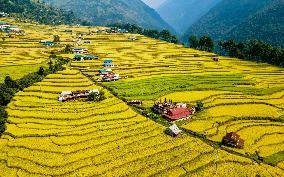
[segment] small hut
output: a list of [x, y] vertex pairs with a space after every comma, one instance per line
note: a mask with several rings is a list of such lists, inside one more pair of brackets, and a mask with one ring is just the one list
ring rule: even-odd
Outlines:
[[223, 137], [222, 144], [226, 145], [227, 146], [238, 148], [243, 148], [244, 144], [244, 140], [240, 138], [240, 134], [239, 136], [238, 134], [234, 132], [229, 132], [231, 133], [227, 133], [226, 136]]
[[218, 62], [219, 60], [219, 58], [217, 57], [213, 57], [213, 61]]
[[173, 137], [177, 137], [181, 136], [182, 132], [182, 130], [180, 130], [176, 124], [173, 124], [173, 125], [166, 129], [165, 132], [167, 134]]

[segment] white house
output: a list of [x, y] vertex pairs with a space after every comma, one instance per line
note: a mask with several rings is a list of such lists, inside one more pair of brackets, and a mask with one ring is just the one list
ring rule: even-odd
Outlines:
[[173, 125], [166, 129], [166, 133], [174, 137], [180, 136], [182, 132], [182, 130], [180, 130], [176, 124], [173, 124]]

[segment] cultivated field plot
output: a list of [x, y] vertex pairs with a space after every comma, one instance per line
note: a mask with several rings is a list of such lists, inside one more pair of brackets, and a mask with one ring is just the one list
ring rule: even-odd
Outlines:
[[[66, 90], [72, 90], [97, 88], [101, 90], [102, 88], [95, 85], [77, 71], [68, 70], [55, 74], [49, 75], [44, 81], [26, 89], [22, 92], [18, 93], [8, 107], [9, 116], [7, 129], [0, 141], [0, 165], [1, 177], [32, 176], [145, 176], [213, 176], [216, 172], [215, 152], [214, 148], [199, 140], [185, 135], [178, 139], [174, 139], [164, 134], [164, 127], [134, 112], [123, 102], [106, 91], [107, 99], [99, 103], [78, 101], [66, 103], [59, 103], [57, 99], [60, 92]], [[259, 165], [249, 159], [231, 154], [225, 151], [219, 150], [219, 175], [226, 176], [237, 174], [252, 176], [259, 174], [263, 176], [280, 176], [284, 174], [282, 170], [263, 164]], [[43, 86], [40, 89], [39, 84]]]
[[[194, 116], [187, 122], [182, 122], [181, 126], [186, 129], [205, 135], [210, 139], [217, 142], [221, 141], [226, 132], [238, 132], [245, 141], [245, 149], [237, 151], [243, 154], [249, 154], [253, 156], [257, 154], [267, 162], [283, 168], [284, 135], [284, 70], [267, 64], [255, 63], [232, 58], [220, 57], [219, 62], [214, 62], [212, 58], [217, 55], [185, 48], [181, 46], [147, 38], [143, 36], [130, 34], [116, 34], [106, 35], [87, 36], [93, 43], [88, 48], [100, 56], [100, 60], [89, 62], [73, 62], [72, 66], [91, 76], [100, 69], [104, 59], [112, 59], [116, 67], [111, 69], [125, 78], [117, 82], [103, 83], [119, 96], [129, 100], [134, 100], [138, 99], [146, 101], [144, 106], [151, 107], [155, 101], [167, 99], [171, 99], [178, 102], [185, 102], [194, 106], [199, 99], [204, 103], [205, 107], [203, 111]], [[127, 40], [134, 35], [140, 40], [134, 41]]]
[[[70, 28], [67, 26], [63, 26], [53, 27], [45, 25], [34, 24], [18, 22], [11, 18], [0, 18], [0, 21], [13, 24], [18, 26], [25, 31], [25, 36], [15, 35], [9, 35], [5, 32], [0, 33], [0, 52], [1, 56], [0, 63], [0, 83], [4, 81], [5, 76], [9, 75], [14, 79], [18, 79], [29, 73], [34, 72], [38, 70], [40, 66], [46, 66], [51, 52], [52, 51], [58, 52], [64, 48], [63, 44], [73, 44], [76, 39], [76, 33], [82, 32], [82, 29], [86, 30], [86, 28], [81, 28], [69, 27], [75, 31], [72, 33], [67, 33], [63, 31]], [[40, 40], [44, 40], [53, 41], [53, 35], [59, 35], [61, 41], [59, 45], [46, 47], [39, 43]]]

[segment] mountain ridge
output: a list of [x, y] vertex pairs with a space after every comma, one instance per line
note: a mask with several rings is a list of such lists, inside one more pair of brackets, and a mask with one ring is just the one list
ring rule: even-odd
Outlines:
[[[281, 30], [284, 30], [284, 19], [282, 18], [284, 1], [282, 0], [252, 0], [248, 1], [244, 0], [223, 0], [213, 8], [204, 16], [190, 27], [185, 33], [182, 38], [183, 41], [187, 41], [188, 37], [191, 35], [198, 35], [196, 36], [208, 35], [217, 40], [228, 39], [232, 38], [239, 41], [253, 38], [267, 42], [271, 43], [278, 46], [281, 45], [283, 46], [283, 37], [279, 37], [278, 35]], [[278, 11], [273, 14], [274, 8], [281, 6]], [[273, 15], [268, 15], [272, 13], [270, 12], [271, 10]], [[262, 14], [260, 19], [259, 14]], [[268, 7], [273, 7], [272, 9]], [[278, 29], [273, 29], [276, 27]], [[276, 6], [273, 4], [277, 4]]]
[[139, 25], [145, 28], [152, 28], [161, 30], [162, 29], [169, 29], [173, 32], [174, 31], [172, 27], [164, 21], [156, 11], [148, 6], [140, 0], [103, 0], [105, 1], [99, 0], [90, 1], [84, 0], [43, 0], [47, 3], [66, 10], [70, 10], [81, 19], [88, 22], [92, 25], [105, 25], [113, 23], [134, 23]]

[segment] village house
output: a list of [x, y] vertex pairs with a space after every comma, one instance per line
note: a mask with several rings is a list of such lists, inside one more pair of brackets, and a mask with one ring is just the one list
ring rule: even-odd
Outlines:
[[84, 48], [74, 48], [73, 51], [74, 53], [79, 54], [88, 53], [88, 49]]
[[76, 55], [72, 58], [76, 61], [84, 61], [84, 56], [80, 55]]
[[119, 74], [110, 73], [104, 76], [103, 77], [101, 81], [104, 82], [116, 81], [122, 78], [120, 76]]
[[218, 62], [219, 60], [219, 58], [217, 57], [213, 57], [213, 61]]
[[178, 126], [175, 124], [173, 124], [173, 125], [166, 129], [165, 132], [167, 134], [173, 137], [180, 137], [182, 133], [182, 129], [181, 131]]
[[0, 22], [0, 28], [2, 29], [10, 27], [11, 25], [8, 24], [4, 22]]
[[95, 75], [100, 76], [104, 76], [109, 74], [109, 72], [113, 71], [111, 70], [99, 70], [99, 72]]
[[135, 105], [142, 105], [143, 103], [143, 101], [141, 100], [132, 100], [128, 102], [128, 104]]
[[139, 39], [135, 37], [134, 37], [129, 37], [130, 42], [131, 41], [135, 41]]
[[84, 59], [87, 60], [91, 60], [98, 59], [98, 57], [96, 56], [85, 56]]
[[0, 12], [0, 17], [5, 17], [9, 16], [9, 14], [4, 12]]
[[11, 26], [10, 25], [9, 30], [11, 30], [11, 32], [13, 32], [17, 33], [21, 31], [21, 29], [16, 26]]
[[114, 67], [115, 66], [112, 62], [114, 61], [110, 60], [104, 60], [103, 68], [104, 67]]
[[163, 114], [163, 118], [164, 117], [171, 121], [175, 121], [183, 118], [187, 118], [190, 115], [192, 115], [192, 112], [186, 108], [171, 108], [173, 109], [169, 109], [166, 114]]
[[48, 46], [54, 46], [56, 44], [54, 42], [48, 41], [44, 43], [43, 44], [43, 45]]
[[73, 101], [77, 99], [86, 100], [91, 93], [96, 93], [96, 95], [99, 95], [100, 93], [98, 89], [95, 89], [91, 90], [84, 90], [72, 92], [73, 91], [65, 91], [61, 92], [61, 93], [58, 100], [60, 101], [58, 102], [64, 102]]
[[240, 134], [239, 136], [238, 134], [234, 132], [229, 132], [231, 133], [227, 133], [226, 136], [223, 137], [222, 144], [228, 146], [238, 148], [243, 148], [244, 144], [244, 140], [240, 138]]
[[47, 46], [51, 46], [55, 45], [55, 43], [50, 41], [44, 40], [40, 40], [40, 43], [43, 45]]
[[108, 82], [120, 80], [121, 78], [119, 74], [115, 74], [114, 71], [113, 73], [111, 69], [107, 69], [109, 70], [99, 70], [99, 72], [95, 75], [103, 77], [97, 81], [105, 82]]
[[195, 107], [188, 107], [186, 103], [173, 103], [172, 100], [167, 101], [166, 98], [164, 102], [155, 103], [152, 109], [155, 113], [162, 114], [163, 117], [171, 121], [175, 121], [185, 119], [189, 117], [191, 115], [195, 114], [196, 110]]

